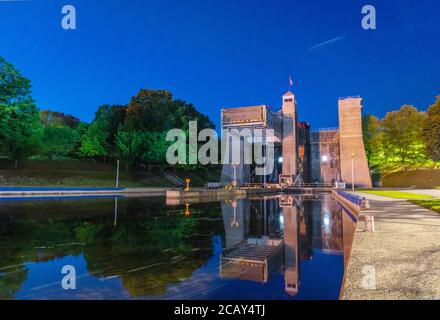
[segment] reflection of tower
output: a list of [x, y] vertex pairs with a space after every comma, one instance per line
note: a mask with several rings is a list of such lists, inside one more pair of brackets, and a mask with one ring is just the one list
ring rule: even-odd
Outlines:
[[226, 202], [221, 203], [223, 216], [225, 230], [226, 244], [226, 248], [230, 248], [244, 241], [246, 237], [249, 232], [249, 216], [250, 210], [249, 205], [249, 201], [245, 200], [234, 200], [231, 204], [230, 202], [224, 203]]
[[283, 209], [284, 237], [285, 274], [284, 272], [285, 282], [285, 289], [288, 294], [295, 295], [298, 291], [298, 271], [299, 262], [298, 259], [298, 210], [295, 204], [293, 205], [292, 197], [288, 196], [281, 199], [280, 205]]
[[322, 219], [323, 223], [322, 228], [322, 247], [324, 251], [329, 252], [337, 253], [342, 251], [343, 247], [342, 238], [342, 231], [341, 210], [335, 201], [330, 197], [325, 197], [322, 201]]

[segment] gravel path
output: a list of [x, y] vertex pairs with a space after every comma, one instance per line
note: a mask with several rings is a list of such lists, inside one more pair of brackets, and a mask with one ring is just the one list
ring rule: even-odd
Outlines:
[[[399, 200], [369, 195], [365, 195], [366, 199], [370, 199], [371, 209], [362, 210], [357, 229], [363, 230], [364, 226], [362, 215], [371, 215], [375, 217], [375, 233], [358, 231], [355, 234], [345, 282], [345, 287], [341, 296], [342, 299], [440, 299], [440, 215], [434, 212], [412, 204], [404, 200]], [[369, 279], [366, 273], [375, 270], [375, 289], [364, 288], [362, 284], [363, 280]]]

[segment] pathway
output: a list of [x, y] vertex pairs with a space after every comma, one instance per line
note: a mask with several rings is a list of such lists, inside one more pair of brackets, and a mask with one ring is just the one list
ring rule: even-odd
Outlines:
[[[375, 217], [375, 233], [357, 231], [355, 234], [343, 292], [342, 299], [440, 299], [440, 215], [434, 212], [412, 204], [406, 201], [358, 193], [370, 200], [371, 209], [361, 211], [361, 215], [371, 215]], [[366, 266], [373, 266], [376, 274], [376, 289], [363, 289], [362, 282], [365, 277], [362, 269]], [[363, 229], [363, 220], [361, 216], [357, 228]]]

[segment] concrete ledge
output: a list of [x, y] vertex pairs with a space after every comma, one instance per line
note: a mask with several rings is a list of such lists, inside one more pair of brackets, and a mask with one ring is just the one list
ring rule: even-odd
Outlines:
[[356, 216], [359, 216], [361, 209], [361, 207], [355, 204], [349, 200], [341, 196], [337, 191], [333, 189], [332, 192], [334, 198], [339, 202], [349, 209], [352, 212], [356, 214]]
[[92, 195], [112, 195], [135, 194], [150, 194], [165, 195], [167, 188], [124, 188], [118, 189], [114, 188], [102, 189], [80, 189], [82, 188], [62, 189], [50, 188], [50, 190], [45, 189], [29, 188], [23, 188], [23, 190], [17, 190], [18, 188], [12, 188], [9, 190], [0, 190], [0, 199], [3, 197], [17, 197], [40, 196], [69, 196]]
[[216, 197], [221, 196], [242, 195], [246, 195], [246, 191], [239, 189], [234, 190], [216, 189], [202, 189], [198, 190], [192, 190], [188, 191], [182, 190], [166, 190], [166, 198], [169, 199], [195, 198], [202, 197]]

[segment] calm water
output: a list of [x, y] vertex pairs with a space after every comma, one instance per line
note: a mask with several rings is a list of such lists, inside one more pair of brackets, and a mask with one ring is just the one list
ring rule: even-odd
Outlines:
[[[0, 201], [0, 299], [337, 299], [341, 288], [346, 258], [353, 236], [354, 218], [346, 212], [328, 195], [319, 197], [289, 196], [229, 200], [185, 205], [165, 205], [165, 198], [117, 198], [99, 198], [56, 200]], [[75, 266], [77, 282], [75, 290], [64, 290], [61, 285], [62, 269], [66, 265]]]

